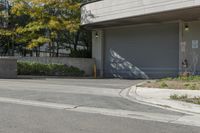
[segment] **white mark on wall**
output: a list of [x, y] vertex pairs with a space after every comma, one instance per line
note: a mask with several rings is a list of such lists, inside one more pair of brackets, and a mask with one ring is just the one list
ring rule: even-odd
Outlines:
[[192, 49], [198, 49], [199, 47], [199, 41], [197, 40], [192, 40]]
[[[123, 71], [124, 72], [127, 72], [125, 73], [132, 77], [138, 78], [149, 79], [148, 75], [144, 74], [146, 73], [144, 72], [136, 66], [121, 56], [116, 52], [114, 50], [110, 49], [111, 58], [110, 60], [111, 64], [110, 65], [112, 68], [112, 73], [114, 77], [123, 78], [123, 73], [122, 75]], [[122, 72], [122, 73], [119, 73], [121, 72]]]
[[197, 51], [199, 47], [199, 40], [192, 40], [192, 49], [191, 58], [192, 56], [191, 62], [192, 60], [191, 65], [191, 69], [192, 75], [195, 75], [197, 71], [197, 67], [199, 60], [199, 53], [198, 55]]
[[195, 75], [197, 71], [197, 67], [199, 60], [199, 56], [197, 52], [195, 51], [193, 51], [192, 54], [192, 65], [191, 63], [192, 70], [192, 74]]
[[181, 42], [181, 52], [186, 52], [186, 42]]

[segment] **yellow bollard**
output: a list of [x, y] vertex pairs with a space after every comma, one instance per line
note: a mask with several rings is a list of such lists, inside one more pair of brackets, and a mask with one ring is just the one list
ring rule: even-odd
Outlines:
[[97, 77], [97, 68], [95, 63], [93, 67], [94, 75], [95, 80]]

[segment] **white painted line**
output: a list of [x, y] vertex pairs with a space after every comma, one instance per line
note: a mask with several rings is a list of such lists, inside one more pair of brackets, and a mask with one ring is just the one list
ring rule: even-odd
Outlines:
[[0, 97], [0, 102], [4, 103], [8, 103], [22, 105], [32, 106], [39, 107], [49, 108], [58, 109], [71, 109], [77, 106], [73, 105], [63, 104], [51, 103], [47, 102], [43, 102], [28, 100], [17, 99], [11, 98]]
[[120, 91], [119, 89], [109, 89], [105, 88], [91, 87], [71, 86], [61, 85], [39, 85], [37, 84], [33, 86], [28, 85], [16, 84], [14, 85], [10, 84], [1, 84], [0, 89], [1, 90], [5, 90], [22, 91], [31, 91], [46, 92], [63, 93], [80, 94], [85, 94], [101, 96], [116, 97], [121, 97], [118, 95]]
[[180, 118], [182, 116], [176, 115], [171, 115], [155, 113], [140, 112], [134, 111], [123, 110], [113, 109], [98, 108], [92, 107], [78, 107], [80, 108], [73, 109], [73, 111], [86, 113], [90, 113], [106, 115], [111, 116], [120, 117], [136, 119], [147, 120], [153, 121], [166, 122], [168, 123], [170, 121], [175, 121], [175, 120]]
[[157, 113], [153, 113], [141, 112], [124, 110], [112, 109], [101, 108], [89, 107], [73, 105], [66, 104], [62, 104], [45, 102], [34, 101], [30, 100], [26, 100], [10, 98], [0, 97], [0, 102], [3, 103], [15, 104], [22, 105], [38, 107], [46, 108], [59, 109], [63, 109], [67, 111], [71, 111], [84, 113], [99, 114], [108, 116], [119, 117], [134, 119], [145, 120], [161, 122], [169, 123], [173, 123], [186, 125], [195, 126], [200, 126], [199, 117], [195, 116], [187, 116], [173, 115]]

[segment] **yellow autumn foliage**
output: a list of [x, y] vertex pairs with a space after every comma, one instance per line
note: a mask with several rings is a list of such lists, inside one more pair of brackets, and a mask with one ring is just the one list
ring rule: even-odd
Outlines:
[[[20, 36], [20, 40], [23, 41], [29, 41], [27, 42], [23, 42], [28, 44], [28, 48], [33, 48], [46, 43], [50, 42], [57, 37], [57, 32], [60, 32], [65, 30], [71, 32], [75, 32], [79, 29], [80, 21], [80, 3], [76, 2], [72, 0], [12, 0], [12, 3], [11, 14], [18, 16], [24, 16], [28, 17], [31, 21], [27, 22], [26, 25], [23, 25], [16, 27], [15, 32]], [[32, 35], [32, 39], [30, 39], [30, 35]]]

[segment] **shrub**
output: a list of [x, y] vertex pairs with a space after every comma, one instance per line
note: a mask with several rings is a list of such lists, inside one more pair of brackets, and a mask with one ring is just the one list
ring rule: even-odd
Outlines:
[[162, 82], [160, 86], [162, 88], [168, 88], [168, 85], [164, 82]]
[[183, 85], [185, 86], [184, 87], [188, 88], [186, 89], [197, 90], [198, 89], [198, 85], [195, 83], [187, 83]]
[[176, 94], [172, 95], [170, 95], [170, 99], [177, 100], [179, 96]]
[[170, 77], [167, 78], [164, 78], [163, 81], [172, 81], [174, 79]]
[[200, 76], [187, 76], [189, 77], [183, 76], [181, 76], [177, 78], [177, 80], [186, 81], [200, 81]]
[[188, 95], [180, 95], [180, 96], [176, 94], [172, 95], [169, 97], [174, 100], [183, 100], [188, 99]]
[[197, 88], [197, 84], [192, 84], [188, 87], [192, 90], [196, 90]]
[[190, 85], [191, 84], [187, 83], [183, 85], [186, 87], [189, 87]]
[[44, 76], [84, 76], [84, 71], [81, 70], [75, 67], [71, 66], [64, 65], [58, 64], [43, 64], [39, 63], [23, 62], [18, 62], [17, 65], [18, 75], [27, 75]]
[[200, 97], [192, 97], [194, 98], [190, 97], [192, 98], [188, 97], [188, 95], [181, 95], [173, 94], [175, 95], [171, 95], [170, 98], [170, 99], [175, 100], [187, 102], [189, 103], [200, 104]]

